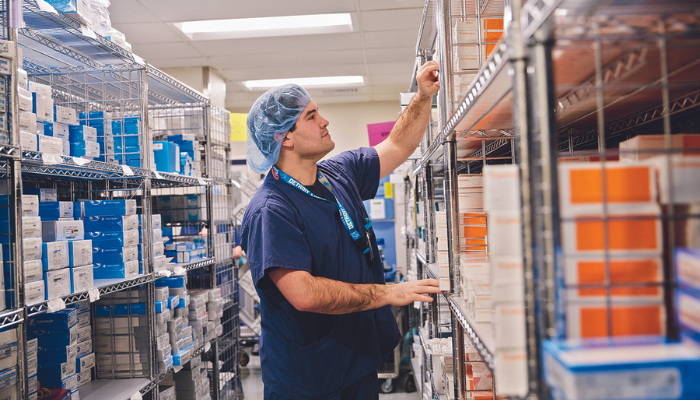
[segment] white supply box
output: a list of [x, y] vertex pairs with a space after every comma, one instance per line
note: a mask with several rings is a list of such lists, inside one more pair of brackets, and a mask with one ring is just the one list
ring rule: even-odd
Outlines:
[[46, 297], [49, 300], [71, 294], [71, 269], [67, 268], [45, 272], [44, 276]]
[[78, 125], [79, 123], [77, 115], [77, 111], [75, 109], [59, 106], [55, 106], [55, 121], [63, 124], [72, 125]]
[[23, 216], [39, 216], [39, 199], [37, 195], [22, 195], [22, 206]]
[[63, 241], [61, 242], [46, 242], [42, 243], [43, 258], [44, 264], [44, 270], [47, 271], [63, 269], [69, 267], [69, 257], [68, 242]]
[[23, 246], [23, 254], [24, 260], [34, 260], [41, 259], [43, 254], [42, 249], [42, 238], [28, 238], [22, 240]]
[[71, 289], [72, 293], [77, 293], [87, 291], [94, 287], [93, 270], [92, 265], [70, 268], [71, 282]]
[[33, 282], [25, 283], [24, 287], [25, 293], [25, 304], [32, 305], [46, 300], [45, 291], [44, 280], [39, 280]]
[[38, 143], [39, 139], [37, 134], [28, 132], [20, 131], [20, 145], [23, 150], [38, 151]]
[[36, 118], [39, 124], [43, 125], [41, 121], [53, 121], [53, 101], [50, 95], [47, 96], [39, 93], [35, 95], [36, 97]]
[[40, 217], [22, 217], [22, 238], [36, 238], [42, 236], [42, 225]]
[[28, 89], [30, 92], [34, 92], [41, 95], [46, 96], [50, 98], [52, 95], [52, 91], [51, 86], [43, 84], [38, 83], [33, 81], [29, 81], [28, 84]]
[[18, 103], [20, 111], [24, 111], [31, 112], [33, 108], [33, 104], [31, 92], [23, 88], [19, 87], [17, 92], [19, 101]]
[[43, 240], [46, 242], [63, 241], [84, 240], [84, 229], [82, 220], [73, 220], [69, 221], [43, 221]]
[[69, 262], [70, 267], [78, 267], [82, 266], [91, 265], [93, 257], [92, 246], [92, 240], [76, 240], [69, 242], [69, 246], [70, 264]]
[[39, 152], [50, 154], [59, 155], [63, 155], [64, 151], [64, 140], [60, 138], [56, 137], [44, 136], [40, 136], [38, 146]]
[[507, 165], [489, 165], [485, 167], [483, 172], [484, 178], [484, 209], [489, 212], [495, 211], [520, 210], [521, 206], [520, 191], [520, 178], [518, 165], [513, 164]]
[[522, 256], [522, 234], [521, 211], [517, 209], [512, 211], [491, 211], [487, 220], [489, 247], [489, 253], [493, 256]]
[[37, 123], [36, 114], [29, 112], [23, 111], [19, 111], [19, 123], [20, 129], [28, 132], [37, 133]]
[[36, 281], [43, 280], [43, 265], [42, 260], [38, 259], [36, 260], [27, 260], [23, 262], [24, 274], [25, 283], [28, 282], [32, 282]]

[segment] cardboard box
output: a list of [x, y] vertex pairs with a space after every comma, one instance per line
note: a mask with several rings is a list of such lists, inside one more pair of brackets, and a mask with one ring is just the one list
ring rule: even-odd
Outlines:
[[63, 124], [72, 125], [78, 125], [79, 123], [76, 110], [70, 108], [59, 106], [55, 106], [55, 121]]
[[[661, 134], [657, 135], [639, 135], [631, 139], [624, 141], [619, 144], [620, 152], [620, 162], [627, 163], [652, 158], [666, 151], [666, 139], [664, 135]], [[700, 155], [700, 135], [694, 134], [675, 134], [670, 136], [671, 140], [670, 149], [676, 151], [680, 151], [685, 155]]]
[[23, 256], [24, 260], [29, 260], [42, 259], [43, 250], [41, 238], [27, 238], [22, 240], [23, 252]]
[[69, 257], [68, 242], [44, 242], [42, 245], [42, 262], [44, 271], [49, 271], [62, 269], [69, 267]]
[[659, 255], [663, 248], [661, 219], [659, 206], [646, 206], [648, 207], [634, 209], [624, 214], [609, 214], [607, 223], [603, 221], [600, 215], [563, 219], [561, 223], [562, 247], [564, 253], [568, 255], [601, 255], [606, 251], [605, 234], [606, 228], [608, 238], [607, 249], [610, 255], [625, 255], [629, 254], [646, 255]]
[[91, 265], [93, 261], [93, 255], [92, 240], [76, 240], [68, 243], [69, 251], [69, 267], [79, 267], [89, 265]]
[[518, 165], [512, 164], [506, 165], [488, 165], [483, 168], [484, 184], [484, 208], [489, 214], [493, 211], [516, 210], [521, 210], [520, 187], [520, 178]]
[[41, 260], [28, 260], [23, 262], [24, 276], [25, 283], [38, 281], [43, 279], [43, 264]]
[[78, 293], [86, 291], [94, 287], [93, 270], [92, 265], [70, 268], [71, 288], [71, 293]]
[[526, 343], [526, 318], [524, 305], [496, 305], [494, 312], [494, 324], [496, 353], [502, 349], [525, 349]]
[[612, 337], [636, 336], [665, 335], [666, 319], [665, 308], [662, 302], [641, 302], [627, 303], [616, 300], [608, 311], [605, 302], [568, 303], [566, 308], [567, 318], [567, 339], [588, 339], [608, 337], [608, 319], [607, 312], [611, 313], [612, 326], [610, 331]]
[[45, 291], [44, 280], [39, 280], [37, 281], [25, 283], [24, 287], [25, 295], [25, 304], [32, 305], [46, 300]]
[[[663, 263], [660, 257], [641, 257], [612, 258], [608, 260], [609, 280], [612, 285], [609, 295], [618, 300], [632, 300], [636, 299], [650, 301], [662, 301], [663, 289], [661, 285], [664, 279], [663, 274]], [[606, 260], [601, 257], [588, 258], [566, 257], [564, 264], [565, 270], [564, 277], [567, 288], [567, 298], [571, 301], [589, 300], [604, 301], [607, 295], [605, 287], [606, 275]], [[576, 287], [583, 284], [583, 287]]]
[[[545, 381], [551, 388], [555, 398], [564, 399], [624, 398], [633, 399], [666, 399], [688, 400], [700, 398], [700, 350], [695, 346], [685, 343], [664, 343], [661, 339], [651, 340], [631, 345], [620, 340], [614, 341], [609, 345], [601, 345], [587, 346], [583, 343], [551, 341], [543, 341], [543, 373]], [[574, 384], [584, 380], [586, 384]]]
[[42, 238], [42, 225], [40, 217], [33, 216], [35, 217], [22, 217], [22, 238]]
[[20, 131], [20, 146], [23, 150], [38, 151], [39, 138], [37, 134], [32, 132], [33, 133], [22, 131]]
[[[567, 163], [559, 165], [560, 198], [561, 216], [566, 217], [573, 217], [578, 215], [603, 214], [603, 203], [607, 204], [608, 213], [623, 213], [637, 207], [655, 204], [657, 196], [656, 181], [654, 171], [654, 164], [647, 162], [630, 164], [606, 163], [604, 173], [600, 164], [582, 163]], [[603, 191], [603, 181], [607, 188]]]
[[38, 147], [38, 151], [44, 153], [58, 155], [64, 155], [64, 143], [63, 139], [57, 137], [43, 136], [39, 136]]
[[458, 196], [458, 205], [460, 212], [469, 211], [480, 211], [484, 209], [484, 195], [482, 189], [460, 189]]
[[20, 129], [29, 132], [34, 133], [37, 131], [37, 127], [36, 114], [30, 112], [20, 111], [19, 114], [19, 123]]
[[[38, 196], [34, 195], [22, 195], [22, 216], [39, 216], [39, 201]], [[3, 205], [7, 205], [7, 203], [3, 201]]]
[[519, 209], [511, 211], [491, 211], [487, 222], [489, 250], [489, 254], [493, 256], [522, 256], [522, 233], [521, 212]]
[[54, 298], [66, 296], [71, 294], [71, 270], [67, 268], [49, 271], [44, 273], [44, 277], [46, 298], [49, 300]]
[[84, 240], [84, 234], [83, 221], [79, 220], [72, 220], [68, 221], [43, 221], [43, 228], [42, 237], [44, 242], [65, 241]]

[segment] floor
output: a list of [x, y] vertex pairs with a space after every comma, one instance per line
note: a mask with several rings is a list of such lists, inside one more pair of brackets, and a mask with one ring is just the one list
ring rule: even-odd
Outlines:
[[[245, 400], [263, 400], [263, 385], [261, 376], [260, 361], [259, 357], [255, 356], [251, 356], [250, 360], [246, 367], [241, 368], [241, 381]], [[397, 388], [396, 393], [386, 394], [380, 394], [379, 399], [382, 400], [419, 400], [420, 398], [416, 392], [410, 393], [401, 392], [404, 388]]]

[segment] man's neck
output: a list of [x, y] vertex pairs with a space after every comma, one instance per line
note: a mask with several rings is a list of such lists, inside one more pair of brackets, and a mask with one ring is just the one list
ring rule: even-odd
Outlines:
[[276, 165], [279, 169], [292, 177], [305, 186], [310, 186], [315, 183], [317, 176], [317, 166], [315, 161], [309, 160], [297, 160], [293, 162], [290, 160], [279, 160]]

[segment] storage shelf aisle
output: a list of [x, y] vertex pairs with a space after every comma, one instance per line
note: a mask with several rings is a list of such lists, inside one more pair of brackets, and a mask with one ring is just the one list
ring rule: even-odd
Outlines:
[[[80, 398], [159, 400], [164, 379], [175, 378], [157, 373], [168, 368], [158, 363], [170, 357], [163, 346], [164, 309], [173, 314], [176, 306], [186, 309], [191, 295], [209, 295], [203, 315], [185, 313], [183, 329], [172, 331], [184, 338], [173, 345], [181, 349], [190, 337], [195, 346], [176, 351], [182, 362], [202, 355], [208, 360], [197, 368], [209, 382], [207, 394], [219, 400], [236, 399], [240, 394], [236, 364], [231, 375], [231, 360], [238, 360], [238, 336], [237, 265], [231, 257], [235, 219], [231, 212], [238, 202], [228, 165], [230, 153], [219, 154], [218, 147], [230, 151], [228, 112], [211, 105], [208, 98], [151, 65], [143, 59], [92, 30], [78, 18], [64, 14], [43, 1], [29, 0], [19, 3], [26, 27], [12, 29], [7, 1], [2, 6], [3, 37], [12, 51], [1, 55], [12, 61], [9, 78], [1, 78], [7, 93], [9, 135], [0, 146], [0, 183], [4, 201], [0, 207], [2, 221], [20, 220], [27, 214], [23, 191], [53, 191], [56, 200], [81, 206], [87, 200], [133, 200], [133, 211], [115, 215], [138, 214], [138, 265], [135, 259], [137, 246], [126, 246], [137, 239], [127, 232], [125, 219], [120, 241], [124, 263], [104, 257], [95, 264], [108, 268], [107, 260], [123, 266], [123, 278], [95, 279], [86, 276], [83, 286], [57, 292], [36, 293], [42, 273], [27, 275], [23, 237], [12, 227], [2, 232], [3, 256], [9, 308], [0, 313], [0, 325], [17, 335], [19, 346], [16, 370], [17, 398], [34, 398], [39, 385], [45, 390], [78, 383]], [[92, 325], [95, 344], [97, 368], [85, 363], [87, 371], [66, 384], [36, 379], [36, 354], [24, 348], [28, 337], [28, 319], [34, 320], [66, 306], [78, 308], [91, 319], [81, 318], [81, 335], [86, 335], [85, 323]], [[151, 151], [155, 140], [179, 142], [188, 157], [182, 169], [164, 169]], [[126, 345], [102, 339], [116, 328], [133, 335], [138, 351], [126, 360], [104, 352], [106, 347]], [[135, 314], [126, 327], [94, 328], [98, 316], [117, 309]], [[169, 296], [166, 302], [155, 302], [160, 283], [177, 276], [186, 277], [188, 287], [176, 289], [181, 296]], [[113, 307], [110, 302], [117, 297], [140, 300], [129, 307]], [[226, 392], [219, 391], [219, 374], [234, 381]], [[182, 208], [164, 207], [161, 200], [185, 200]], [[219, 341], [230, 343], [224, 356], [216, 351]], [[87, 151], [89, 140], [100, 145], [96, 155]], [[69, 218], [83, 223], [83, 209]], [[44, 244], [40, 225], [47, 220], [42, 211], [38, 237]], [[92, 237], [108, 237], [99, 232], [90, 231]], [[73, 142], [84, 144], [85, 148], [73, 149]], [[91, 380], [104, 375], [121, 378]], [[209, 163], [215, 152], [219, 164]], [[73, 259], [70, 268], [72, 285], [73, 281]], [[181, 262], [169, 262], [175, 255]], [[193, 328], [188, 337], [184, 328]], [[36, 261], [34, 252], [27, 260]]]
[[[677, 258], [698, 259], [697, 225], [693, 211], [700, 200], [691, 177], [700, 147], [697, 140], [700, 58], [698, 4], [650, 1], [641, 9], [630, 9], [608, 2], [539, 1], [512, 2], [505, 9], [501, 39], [491, 45], [481, 40], [490, 37], [489, 18], [493, 16], [493, 2], [483, 9], [469, 2], [426, 1], [417, 47], [415, 68], [436, 56], [441, 65], [438, 107], [421, 147], [421, 158], [413, 163], [405, 181], [414, 203], [405, 219], [410, 222], [406, 236], [418, 238], [417, 243], [407, 240], [422, 275], [440, 280], [449, 316], [439, 307], [421, 308], [418, 326], [439, 324], [441, 336], [452, 332], [455, 388], [452, 398], [472, 398], [492, 377], [473, 374], [480, 362], [488, 367], [495, 384], [492, 396], [537, 399], [577, 397], [577, 385], [567, 385], [562, 379], [576, 380], [581, 362], [575, 355], [590, 340], [608, 339], [607, 351], [624, 357], [621, 345], [641, 346], [635, 335], [655, 335], [659, 352], [673, 352], [679, 336], [695, 334], [676, 307], [685, 307], [674, 292], [694, 298], [683, 285], [698, 287], [696, 282], [681, 281], [680, 289], [676, 288]], [[656, 248], [642, 248], [643, 239], [620, 242], [644, 220], [655, 233]], [[625, 306], [638, 311], [647, 306], [654, 317], [638, 325], [625, 323]], [[581, 229], [588, 223], [602, 224], [600, 230], [588, 232], [601, 240], [583, 244]], [[629, 260], [643, 259], [655, 266], [655, 278], [641, 278], [643, 268]], [[629, 178], [624, 185], [615, 178], [636, 168], [647, 171], [644, 178]], [[592, 367], [601, 383], [611, 367], [602, 360]], [[586, 185], [588, 193], [578, 192], [584, 174], [598, 177]], [[679, 391], [676, 399], [690, 399], [698, 395], [687, 388]], [[619, 275], [623, 268], [640, 277], [632, 283]], [[637, 370], [654, 366], [652, 361], [627, 371], [642, 380]], [[567, 378], [549, 374], [555, 362]], [[652, 188], [644, 197], [631, 198], [640, 188]], [[489, 57], [479, 51], [492, 45]]]

